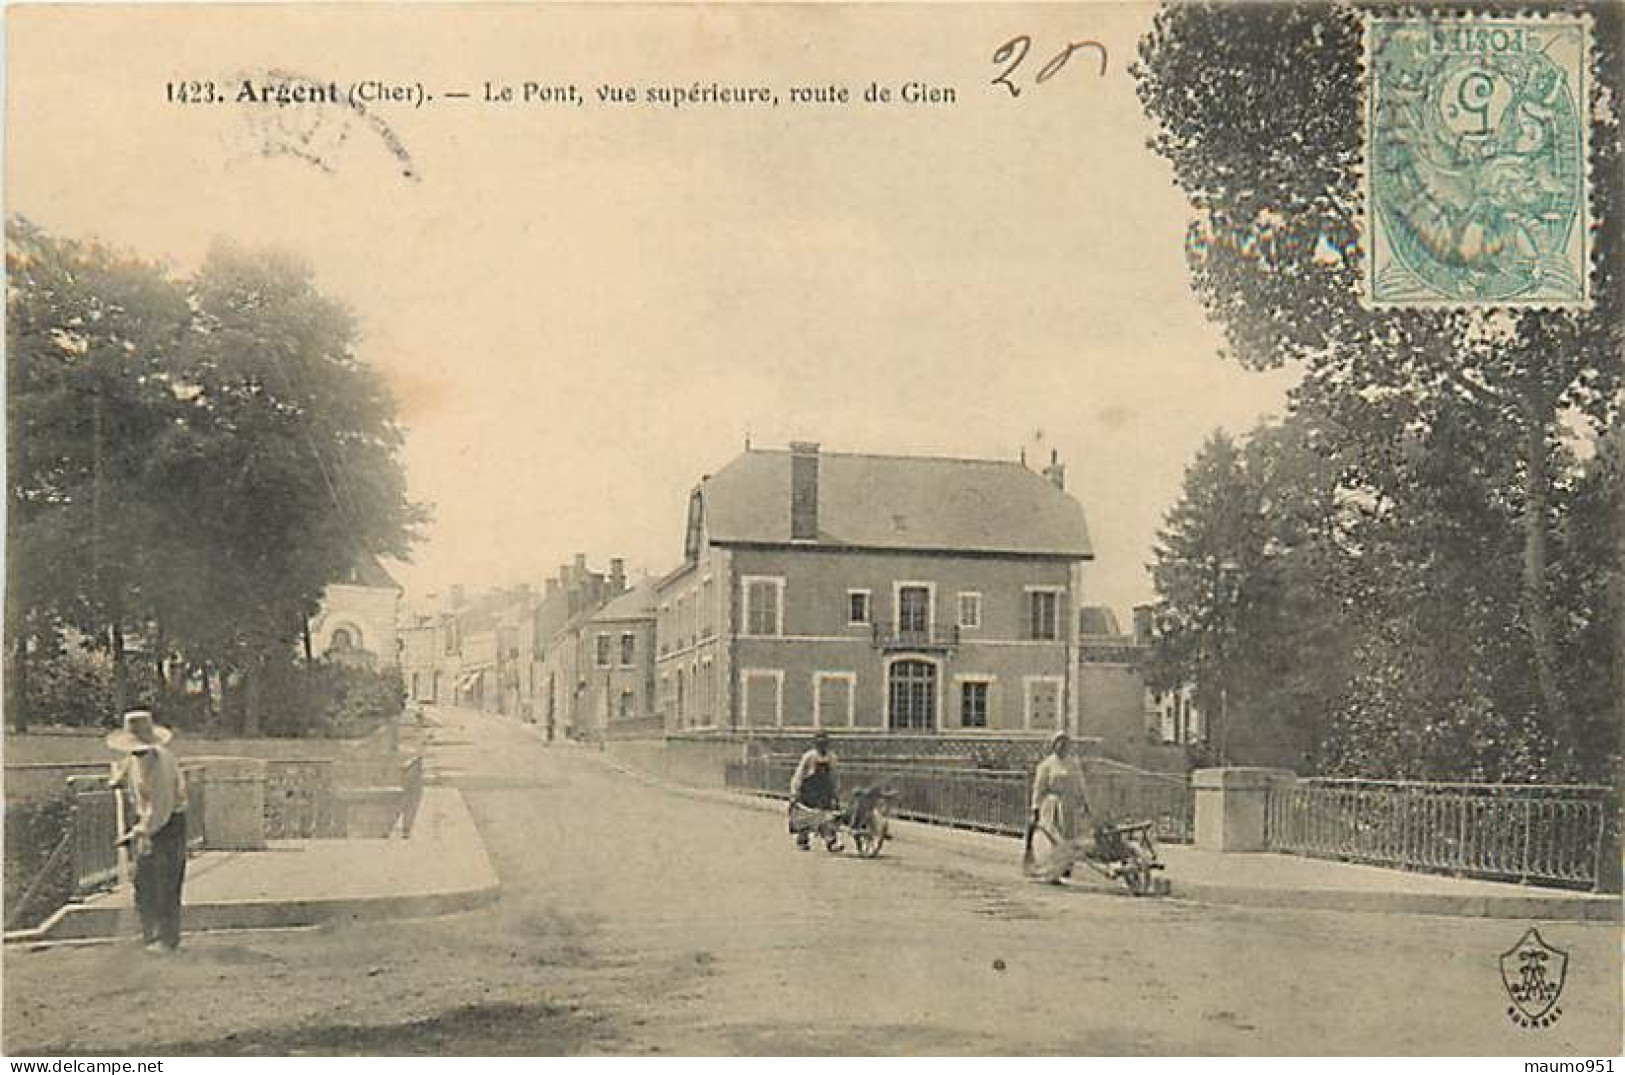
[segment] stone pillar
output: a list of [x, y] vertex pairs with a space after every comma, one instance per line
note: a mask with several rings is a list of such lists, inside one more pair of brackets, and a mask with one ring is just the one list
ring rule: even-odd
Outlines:
[[1266, 808], [1269, 791], [1274, 787], [1291, 785], [1297, 778], [1290, 770], [1260, 767], [1229, 767], [1194, 770], [1191, 775], [1195, 812], [1195, 845], [1198, 850], [1227, 851], [1266, 851]]
[[260, 759], [227, 757], [183, 758], [183, 765], [194, 771], [201, 769], [201, 818], [204, 834], [204, 848], [208, 850], [263, 850], [266, 845], [266, 819], [265, 815], [266, 763]]

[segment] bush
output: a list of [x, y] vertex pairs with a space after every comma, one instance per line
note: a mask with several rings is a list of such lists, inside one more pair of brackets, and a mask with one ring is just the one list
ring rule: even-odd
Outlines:
[[114, 681], [112, 661], [108, 655], [69, 642], [55, 652], [30, 654], [24, 702], [32, 722], [77, 726], [99, 726], [107, 723], [113, 713]]
[[335, 729], [362, 728], [399, 717], [404, 710], [406, 695], [405, 684], [397, 668], [380, 671], [339, 666], [327, 666], [332, 675], [331, 694], [324, 712], [324, 723]]
[[404, 710], [406, 690], [398, 669], [376, 670], [323, 661], [308, 665], [291, 665], [271, 671], [264, 689], [262, 731], [271, 736], [353, 737], [368, 733], [384, 720], [397, 718]]

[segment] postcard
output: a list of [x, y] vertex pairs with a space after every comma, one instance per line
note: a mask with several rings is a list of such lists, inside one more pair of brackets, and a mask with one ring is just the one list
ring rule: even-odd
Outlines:
[[18, 4], [6, 30], [5, 1053], [39, 1058], [882, 1056], [1562, 1057], [1526, 1071], [1608, 1072], [1621, 1049], [1622, 370], [1622, 8], [1616, 4], [1123, 3]]

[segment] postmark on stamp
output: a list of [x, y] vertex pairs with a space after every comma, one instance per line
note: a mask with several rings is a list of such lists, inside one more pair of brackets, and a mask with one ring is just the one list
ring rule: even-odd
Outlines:
[[1370, 17], [1366, 29], [1365, 178], [1366, 266], [1362, 299], [1375, 307], [1585, 307], [1591, 305], [1589, 142], [1590, 21], [1582, 16], [1440, 17]]

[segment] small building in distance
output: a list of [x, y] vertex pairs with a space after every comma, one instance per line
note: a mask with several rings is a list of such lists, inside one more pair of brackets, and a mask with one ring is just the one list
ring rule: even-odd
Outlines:
[[454, 610], [457, 673], [450, 703], [511, 716], [519, 716], [523, 708], [519, 690], [527, 679], [520, 655], [521, 634], [529, 645], [528, 621], [533, 615], [537, 600], [529, 584], [491, 590]]
[[452, 586], [445, 593], [431, 592], [407, 601], [400, 627], [402, 673], [410, 702], [455, 705], [457, 687], [462, 673], [462, 650], [459, 613], [466, 605], [463, 586]]
[[538, 601], [531, 586], [523, 584], [513, 587], [493, 589], [472, 600], [466, 600], [462, 586], [452, 586], [445, 599], [432, 592], [406, 609], [400, 629], [401, 666], [408, 699], [417, 703], [459, 705], [523, 718], [534, 683], [534, 614]]
[[368, 668], [394, 667], [400, 663], [398, 620], [402, 589], [376, 557], [369, 553], [364, 555], [341, 579], [329, 584], [324, 591], [320, 608], [308, 625], [312, 657]]
[[[1079, 610], [1078, 665], [1080, 734], [1100, 740], [1100, 752], [1105, 756], [1151, 770], [1183, 773], [1189, 766], [1188, 746], [1200, 741], [1187, 737], [1200, 731], [1194, 723], [1194, 707], [1181, 712], [1172, 698], [1182, 693], [1188, 706], [1190, 692], [1156, 692], [1148, 690], [1141, 670], [1150, 647], [1149, 620], [1142, 609], [1135, 609], [1135, 632], [1123, 633], [1114, 610], [1103, 606], [1087, 606]], [[1164, 706], [1174, 704], [1175, 721], [1165, 720]]]
[[546, 729], [548, 738], [589, 736], [604, 727], [595, 717], [597, 696], [590, 691], [602, 681], [589, 676], [596, 654], [586, 652], [583, 627], [598, 610], [626, 592], [625, 563], [621, 558], [611, 558], [607, 572], [589, 569], [585, 554], [577, 554], [571, 564], [561, 566], [556, 577], [547, 580], [542, 599], [535, 611], [535, 656], [534, 697], [531, 701], [532, 720]]
[[399, 629], [402, 673], [409, 703], [434, 704], [440, 701], [445, 689], [444, 682], [455, 682], [456, 669], [446, 669], [444, 658], [445, 640], [450, 628], [449, 618], [441, 614], [408, 610]]
[[578, 662], [578, 683], [583, 696], [577, 710], [577, 733], [616, 735], [654, 717], [655, 585], [648, 579], [616, 597], [589, 616], [579, 629], [583, 659]]

